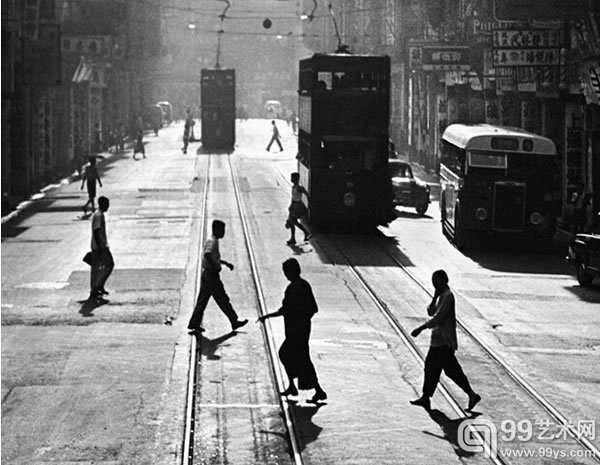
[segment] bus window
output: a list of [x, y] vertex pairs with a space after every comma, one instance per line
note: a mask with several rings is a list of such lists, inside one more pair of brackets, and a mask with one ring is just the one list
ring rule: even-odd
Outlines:
[[455, 146], [450, 144], [446, 141], [443, 141], [441, 163], [451, 170], [455, 173], [463, 173], [465, 164], [466, 156], [466, 151]]
[[504, 154], [491, 153], [474, 151], [469, 151], [469, 166], [472, 167], [488, 168], [505, 169], [507, 168], [507, 156]]

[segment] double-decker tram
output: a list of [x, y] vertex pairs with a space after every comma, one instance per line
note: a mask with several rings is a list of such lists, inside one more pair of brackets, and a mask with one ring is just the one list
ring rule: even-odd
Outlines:
[[446, 129], [442, 136], [443, 142], [440, 170], [441, 191], [440, 196], [441, 219], [444, 232], [451, 236], [458, 248], [467, 248], [480, 238], [489, 233], [500, 234], [507, 237], [528, 238], [550, 243], [555, 229], [555, 221], [560, 209], [560, 191], [557, 177], [556, 150], [554, 143], [549, 139], [518, 128], [501, 127], [483, 124], [475, 125], [453, 124]]
[[301, 183], [308, 191], [307, 207], [309, 223], [328, 230], [367, 230], [390, 221], [393, 216], [392, 191], [388, 163], [388, 137], [390, 82], [390, 57], [341, 54], [316, 54], [299, 62], [299, 102], [298, 167]]
[[203, 148], [211, 150], [219, 150], [232, 151], [235, 143], [235, 69], [201, 69], [201, 120], [202, 142]]

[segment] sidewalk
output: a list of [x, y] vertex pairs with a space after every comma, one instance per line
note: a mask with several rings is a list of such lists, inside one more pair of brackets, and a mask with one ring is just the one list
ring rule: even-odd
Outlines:
[[147, 160], [133, 161], [129, 153], [103, 153], [99, 164], [103, 185], [98, 191], [112, 200], [107, 216], [107, 230], [116, 265], [107, 285], [110, 295], [99, 301], [88, 301], [90, 268], [81, 261], [90, 241], [89, 215], [81, 216], [81, 208], [87, 196], [75, 175], [47, 187], [2, 220], [2, 462], [25, 465], [51, 463], [159, 464], [177, 463], [180, 457], [190, 341], [185, 329], [189, 310], [193, 306], [198, 238], [194, 179], [198, 159], [195, 154], [182, 156], [176, 136], [167, 129], [157, 138], [148, 135]]
[[[63, 186], [71, 184], [77, 181], [81, 180], [81, 173], [75, 171], [67, 176], [61, 178], [57, 178], [53, 183], [49, 184], [30, 196], [29, 199], [20, 202], [7, 214], [1, 218], [1, 223], [2, 225], [13, 220], [23, 213], [34, 201], [41, 199]], [[130, 142], [126, 142], [126, 146], [124, 152], [114, 152], [104, 151], [94, 155], [97, 159], [97, 168], [101, 171], [103, 167], [112, 157], [123, 154], [129, 151]]]

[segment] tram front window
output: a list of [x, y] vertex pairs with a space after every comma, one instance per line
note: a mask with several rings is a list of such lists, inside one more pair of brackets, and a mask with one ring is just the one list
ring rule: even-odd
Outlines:
[[323, 159], [329, 169], [335, 170], [352, 171], [372, 171], [376, 164], [376, 151], [375, 144], [371, 142], [341, 141], [324, 142], [323, 147], [324, 151], [324, 155]]

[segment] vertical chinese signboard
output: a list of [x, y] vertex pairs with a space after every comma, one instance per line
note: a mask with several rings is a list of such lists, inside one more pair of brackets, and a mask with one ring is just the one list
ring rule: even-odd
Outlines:
[[30, 38], [24, 39], [23, 55], [24, 71], [24, 83], [27, 85], [59, 85], [61, 80], [61, 51], [60, 28], [58, 24], [47, 24], [41, 23], [39, 26], [37, 41]]

